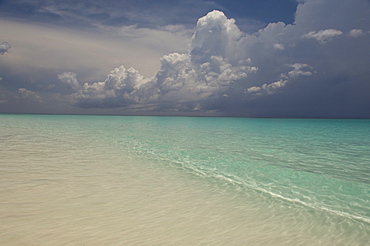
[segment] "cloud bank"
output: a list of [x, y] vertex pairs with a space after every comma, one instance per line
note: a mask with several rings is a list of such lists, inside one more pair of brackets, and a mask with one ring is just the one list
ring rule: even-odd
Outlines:
[[174, 53], [163, 56], [160, 61], [161, 65], [160, 69], [153, 78], [146, 78], [133, 68], [126, 68], [122, 66], [113, 70], [107, 77], [105, 81], [78, 85], [75, 73], [58, 74], [58, 78], [64, 83], [70, 84], [77, 91], [74, 95], [80, 107], [117, 107], [135, 104], [156, 104], [155, 110], [185, 111], [208, 110], [203, 106], [218, 99], [236, 83], [246, 78], [250, 74], [256, 72], [257, 68], [251, 65], [250, 59], [243, 59], [235, 48], [243, 37], [243, 33], [238, 29], [233, 19], [228, 19], [221, 11], [212, 11], [204, 17], [200, 18], [190, 44], [190, 51], [184, 54]]
[[[119, 66], [111, 71], [105, 78], [98, 81], [79, 80], [80, 76], [78, 69], [57, 71], [54, 76], [66, 92], [55, 97], [80, 110], [102, 112], [101, 110], [115, 110], [115, 113], [148, 114], [224, 115], [233, 116], [277, 117], [370, 117], [370, 73], [368, 68], [370, 53], [370, 28], [368, 24], [370, 20], [370, 2], [366, 0], [306, 0], [299, 3], [296, 11], [294, 24], [286, 24], [282, 22], [272, 23], [254, 33], [244, 33], [238, 27], [236, 21], [217, 10], [210, 12], [197, 21], [187, 52], [166, 54], [160, 60], [160, 69], [151, 77], [146, 77], [136, 69], [128, 66]], [[32, 93], [34, 89], [23, 86], [18, 92], [25, 98], [36, 97], [38, 102], [50, 101], [50, 93], [46, 101], [41, 93]], [[116, 28], [119, 32], [139, 34], [138, 30], [147, 31], [151, 28], [138, 28], [134, 26]]]

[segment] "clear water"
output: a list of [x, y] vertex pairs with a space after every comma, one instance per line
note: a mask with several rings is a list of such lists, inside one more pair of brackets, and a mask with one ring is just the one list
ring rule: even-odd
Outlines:
[[367, 245], [370, 240], [370, 120], [271, 119], [111, 116], [22, 115], [0, 115], [0, 222], [0, 244], [9, 245], [211, 245]]

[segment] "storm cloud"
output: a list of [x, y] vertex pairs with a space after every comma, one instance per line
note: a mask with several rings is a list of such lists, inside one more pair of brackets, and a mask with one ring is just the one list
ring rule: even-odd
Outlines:
[[[251, 65], [251, 60], [241, 54], [237, 49], [244, 35], [238, 28], [233, 19], [228, 19], [221, 11], [213, 11], [198, 20], [195, 32], [191, 40], [189, 52], [184, 54], [174, 53], [164, 56], [160, 59], [161, 67], [154, 77], [146, 78], [133, 68], [126, 68], [122, 66], [113, 70], [107, 77], [105, 81], [92, 83], [86, 83], [80, 88], [75, 87], [78, 91], [74, 94], [81, 107], [116, 107], [139, 103], [157, 104], [156, 110], [170, 110], [174, 111], [183, 110], [191, 111], [208, 110], [202, 105], [217, 100], [236, 83], [248, 77], [249, 74], [257, 72], [257, 68]], [[72, 84], [72, 80], [66, 78], [69, 73], [58, 75], [62, 82]]]
[[[250, 116], [257, 117], [291, 117], [370, 118], [370, 73], [368, 68], [370, 53], [368, 46], [370, 40], [369, 17], [370, 2], [366, 0], [307, 0], [299, 1], [293, 22], [285, 23], [280, 21], [268, 23], [262, 28], [245, 33], [246, 19], [242, 20], [243, 28], [239, 28], [237, 20], [225, 16], [227, 11], [215, 10], [198, 19], [195, 26], [189, 27], [189, 19], [186, 25], [179, 25], [179, 18], [173, 15], [160, 27], [161, 20], [155, 20], [155, 26], [146, 25], [144, 20], [121, 25], [109, 15], [110, 24], [102, 19], [88, 27], [97, 29], [101, 34], [114, 36], [114, 48], [118, 42], [122, 42], [122, 60], [104, 39], [83, 38], [75, 31], [55, 31], [60, 39], [38, 37], [41, 43], [58, 50], [54, 56], [36, 63], [28, 69], [19, 69], [14, 64], [31, 64], [30, 60], [34, 60], [35, 54], [25, 56], [27, 49], [18, 49], [0, 62], [10, 68], [11, 74], [6, 71], [1, 74], [1, 85], [11, 90], [18, 104], [30, 102], [41, 107], [47, 105], [49, 112], [53, 112], [53, 104], [62, 112], [65, 107], [69, 112], [86, 113], [192, 115]], [[9, 78], [23, 72], [25, 76], [33, 69], [47, 69], [44, 80], [40, 83], [33, 77], [26, 81], [20, 76], [11, 84]], [[64, 20], [71, 12], [74, 21], [79, 18], [73, 11], [60, 11], [61, 6], [50, 5], [44, 11], [53, 13]], [[12, 97], [9, 91], [2, 93], [2, 101], [10, 102]], [[153, 66], [153, 51], [162, 50], [156, 58], [157, 65]], [[169, 25], [170, 18], [178, 20], [174, 25]], [[70, 48], [73, 52], [62, 52], [63, 47]], [[109, 60], [109, 70], [101, 68], [101, 64], [107, 65]], [[3, 55], [8, 49], [4, 44], [1, 49]], [[84, 12], [83, 21], [91, 16]], [[50, 83], [45, 77], [52, 73]], [[145, 44], [145, 49], [138, 48], [140, 44]], [[61, 57], [62, 61], [56, 62], [55, 57]], [[84, 67], [84, 59], [88, 65]], [[91, 37], [97, 37], [95, 32]]]
[[[370, 54], [368, 47], [369, 39], [368, 23], [369, 19], [369, 2], [365, 0], [350, 1], [346, 0], [337, 1], [331, 0], [326, 1], [308, 0], [298, 5], [295, 22], [288, 25], [282, 22], [271, 23], [254, 34], [243, 33], [238, 27], [234, 19], [228, 19], [223, 12], [216, 10], [199, 19], [190, 43], [188, 53], [173, 53], [162, 57], [160, 69], [153, 78], [145, 78], [134, 68], [119, 67], [113, 70], [104, 81], [89, 83], [78, 86], [77, 80], [68, 80], [75, 92], [73, 95], [79, 107], [89, 108], [110, 107], [127, 107], [135, 104], [150, 105], [150, 110], [161, 111], [175, 111], [197, 112], [217, 111], [233, 115], [304, 117], [359, 117], [370, 116], [363, 109], [370, 108], [369, 91], [370, 74], [366, 65]], [[61, 81], [67, 83], [65, 78], [60, 77]]]

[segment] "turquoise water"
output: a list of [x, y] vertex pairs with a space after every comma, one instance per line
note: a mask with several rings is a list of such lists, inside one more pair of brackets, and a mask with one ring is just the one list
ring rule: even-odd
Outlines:
[[[312, 120], [290, 119], [257, 119], [235, 118], [181, 118], [159, 117], [113, 117], [100, 136], [103, 141], [116, 141], [116, 144], [138, 155], [169, 164], [200, 176], [210, 177], [234, 184], [241, 188], [257, 190], [285, 200], [301, 203], [308, 206], [355, 218], [370, 223], [370, 120]], [[107, 119], [101, 118], [102, 122]]]
[[[3, 175], [12, 168], [12, 161], [16, 162], [23, 155], [11, 146], [21, 139], [43, 149], [42, 155], [52, 155], [56, 151], [49, 144], [57, 141], [64, 148], [83, 150], [82, 154], [94, 159], [103, 149], [116, 161], [130, 156], [158, 167], [174, 171], [192, 180], [201, 180], [211, 187], [210, 192], [237, 197], [239, 203], [253, 197], [264, 212], [271, 210], [271, 213], [282, 213], [289, 218], [310, 225], [300, 225], [302, 234], [316, 226], [324, 231], [333, 232], [333, 238], [328, 239], [331, 243], [348, 241], [353, 245], [365, 245], [370, 236], [370, 120], [281, 119], [175, 117], [111, 116], [27, 115], [0, 115], [1, 133], [0, 137], [2, 158], [7, 155], [7, 161], [0, 164]], [[12, 184], [9, 180], [0, 187]], [[54, 166], [52, 170], [57, 171], [58, 166]], [[251, 205], [249, 200], [244, 206]], [[32, 141], [37, 136], [38, 141]]]

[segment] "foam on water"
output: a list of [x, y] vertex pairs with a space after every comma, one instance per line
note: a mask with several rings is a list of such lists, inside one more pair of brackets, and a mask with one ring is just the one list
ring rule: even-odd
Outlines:
[[10, 245], [38, 245], [50, 244], [57, 245], [100, 245], [104, 244], [125, 245], [196, 245], [200, 244], [217, 245], [278, 245], [366, 245], [370, 234], [370, 211], [368, 206], [370, 199], [369, 171], [370, 149], [370, 120], [318, 120], [210, 118], [142, 117], [0, 115], [0, 195], [1, 243]]
[[369, 131], [370, 127], [369, 121], [307, 120], [278, 120], [191, 118], [164, 118], [150, 119], [155, 125], [145, 124], [147, 117], [135, 123], [137, 127], [141, 127], [139, 136], [125, 143], [126, 148], [141, 156], [145, 156], [151, 159], [169, 163], [201, 176], [213, 177], [225, 180], [235, 184], [255, 189], [286, 200], [298, 202], [312, 207], [363, 220], [369, 223], [370, 213], [368, 206], [369, 197], [368, 193], [370, 149]]

